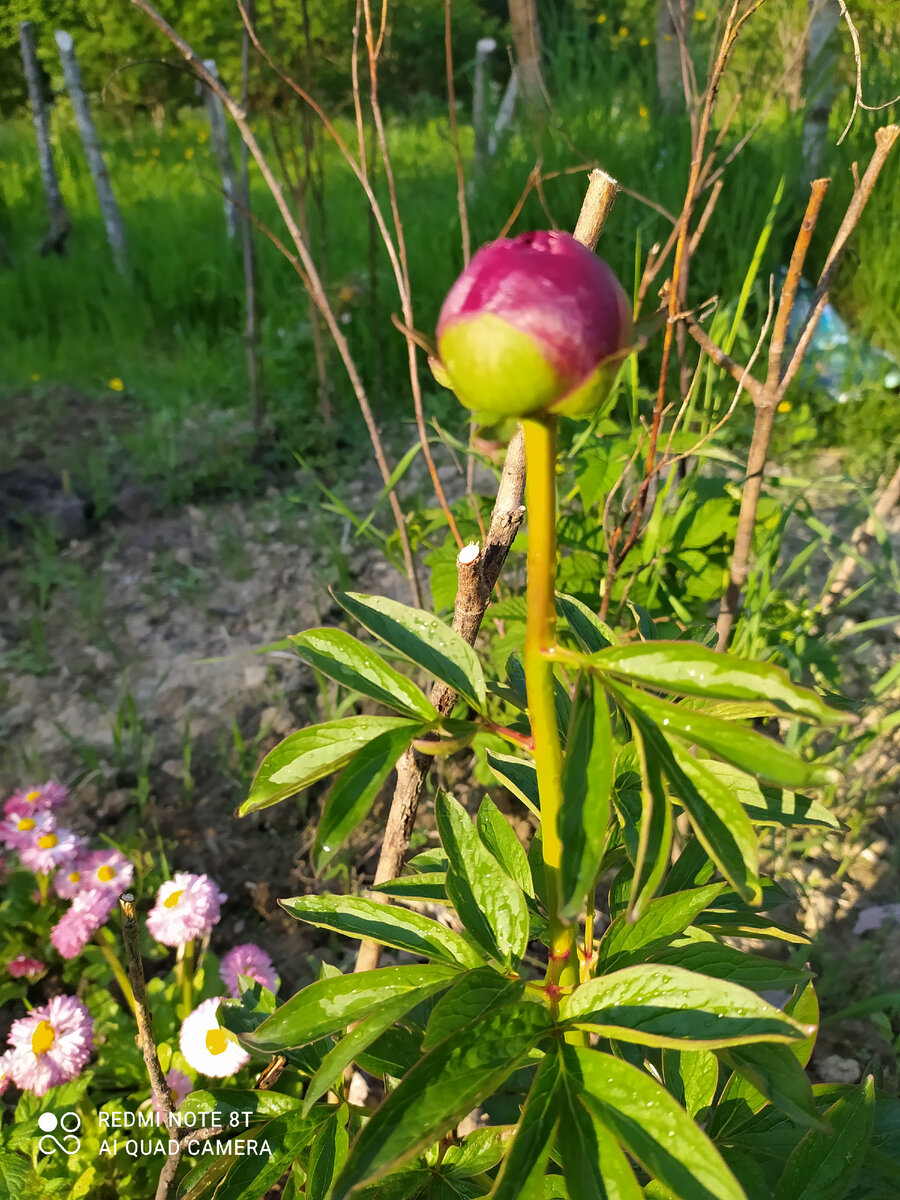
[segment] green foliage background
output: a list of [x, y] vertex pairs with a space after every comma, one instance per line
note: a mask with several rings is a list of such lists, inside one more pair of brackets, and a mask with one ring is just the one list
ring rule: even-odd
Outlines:
[[[94, 92], [107, 85], [109, 106], [127, 121], [135, 108], [173, 107], [194, 101], [194, 80], [182, 71], [168, 42], [152, 28], [145, 15], [125, 0], [9, 0], [0, 14], [0, 113], [13, 111], [23, 104], [24, 84], [18, 46], [18, 23], [29, 19], [35, 26], [39, 57], [54, 93], [62, 90], [61, 71], [52, 32], [62, 28], [72, 33], [87, 88]], [[306, 9], [312, 73], [318, 98], [330, 104], [348, 104], [355, 0], [276, 0], [258, 5], [261, 40], [274, 51], [277, 60], [302, 77], [306, 58]], [[411, 108], [424, 96], [439, 97], [444, 76], [444, 6], [442, 0], [405, 0], [392, 6], [380, 71], [383, 100], [402, 108]], [[237, 4], [206, 0], [193, 0], [186, 4], [158, 3], [158, 10], [203, 57], [215, 58], [221, 78], [231, 87], [239, 87], [242, 28]], [[473, 55], [476, 38], [498, 33], [501, 25], [478, 0], [453, 0], [453, 49], [460, 63]], [[177, 73], [158, 65], [161, 58], [180, 67]], [[257, 102], [268, 85], [256, 79]]]

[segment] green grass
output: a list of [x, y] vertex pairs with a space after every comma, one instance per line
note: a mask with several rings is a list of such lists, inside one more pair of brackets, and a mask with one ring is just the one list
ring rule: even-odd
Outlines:
[[[0, 272], [0, 320], [6, 334], [0, 391], [6, 397], [0, 470], [35, 443], [93, 497], [102, 514], [123, 480], [152, 480], [165, 504], [216, 493], [256, 491], [272, 470], [290, 466], [289, 448], [315, 452], [317, 465], [330, 469], [365, 451], [364, 434], [342, 366], [331, 351], [328, 376], [336, 400], [341, 442], [323, 430], [316, 414], [316, 385], [308, 302], [296, 272], [265, 237], [258, 238], [263, 368], [273, 438], [262, 451], [253, 452], [243, 340], [243, 284], [238, 247], [227, 241], [217, 174], [202, 110], [188, 110], [161, 131], [140, 115], [126, 129], [99, 118], [110, 172], [126, 224], [135, 273], [124, 281], [113, 271], [93, 189], [66, 103], [54, 113], [54, 143], [62, 190], [74, 221], [66, 259], [35, 254], [45, 219], [31, 126], [24, 118], [0, 127], [0, 225], [14, 256], [14, 267]], [[687, 121], [654, 117], [653, 48], [605, 24], [591, 40], [556, 36], [548, 72], [557, 109], [542, 133], [517, 133], [509, 140], [470, 204], [474, 244], [494, 237], [512, 208], [538, 155], [549, 173], [595, 158], [630, 188], [677, 212], [689, 167]], [[387, 437], [403, 446], [413, 439], [404, 346], [389, 318], [399, 307], [384, 250], [374, 250], [377, 297], [371, 290], [369, 224], [364, 197], [332, 144], [325, 151], [325, 221], [313, 240], [325, 246], [326, 280]], [[787, 181], [762, 274], [785, 262], [807, 192], [797, 173], [799, 118], [778, 104], [757, 137], [726, 171], [722, 196], [692, 267], [692, 304], [717, 294], [725, 305], [735, 300], [780, 177]], [[461, 266], [453, 155], [446, 118], [392, 118], [389, 132], [413, 280], [417, 326], [430, 333], [445, 291]], [[896, 153], [856, 234], [835, 298], [860, 332], [899, 354], [898, 240], [884, 237], [900, 215], [900, 170]], [[610, 220], [601, 250], [623, 279], [632, 279], [636, 238], [644, 251], [667, 233], [666, 220], [632, 197], [622, 195]], [[860, 114], [849, 139], [829, 156], [835, 179], [811, 256], [811, 270], [819, 264], [851, 190], [850, 162], [869, 158], [873, 129], [891, 114]], [[532, 193], [515, 228], [573, 225], [585, 180], [579, 173], [550, 180], [544, 188], [548, 212]], [[426, 380], [429, 412], [461, 431], [463, 420], [452, 399]], [[260, 179], [253, 177], [253, 206], [260, 219], [283, 237], [281, 222]], [[744, 343], [755, 341], [763, 291], [759, 284], [748, 309]], [[641, 376], [652, 380], [657, 349], [642, 355]], [[462, 124], [463, 153], [471, 158], [472, 129]], [[740, 116], [728, 138], [743, 132]], [[750, 95], [744, 120], [756, 111]], [[387, 208], [381, 171], [377, 187]], [[884, 428], [880, 414], [867, 424]]]

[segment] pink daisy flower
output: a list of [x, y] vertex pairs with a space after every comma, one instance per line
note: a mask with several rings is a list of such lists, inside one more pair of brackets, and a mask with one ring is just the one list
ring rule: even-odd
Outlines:
[[37, 814], [8, 814], [0, 823], [0, 840], [9, 850], [18, 850], [21, 845], [26, 844], [31, 840], [37, 827]]
[[35, 1008], [29, 1015], [14, 1022], [9, 1037], [12, 1054], [8, 1069], [12, 1081], [20, 1088], [42, 1096], [51, 1088], [75, 1078], [85, 1065], [93, 1049], [93, 1022], [85, 1006], [75, 997], [55, 996], [45, 1005]]
[[119, 851], [113, 848], [86, 852], [81, 854], [55, 875], [53, 885], [58, 897], [65, 899], [74, 899], [81, 891], [92, 888], [101, 888], [114, 891], [117, 897], [130, 887], [134, 871], [133, 864]]
[[68, 909], [51, 931], [49, 939], [64, 959], [71, 959], [79, 955], [90, 938], [105, 923], [117, 902], [116, 892], [110, 888], [92, 887], [79, 892]]
[[131, 884], [134, 872], [134, 866], [121, 852], [114, 848], [93, 851], [86, 855], [80, 867], [85, 879], [85, 886], [93, 888], [99, 887], [113, 891], [117, 897], [127, 890]]
[[88, 854], [77, 856], [54, 876], [53, 887], [59, 898], [72, 900], [86, 887], [86, 869], [88, 865]]
[[53, 810], [65, 804], [69, 794], [65, 786], [52, 782], [47, 782], [41, 787], [16, 790], [4, 805], [4, 815], [33, 816], [36, 812]]
[[220, 971], [223, 981], [231, 995], [236, 998], [240, 997], [239, 980], [240, 975], [249, 977], [273, 992], [277, 991], [279, 980], [270, 957], [263, 949], [252, 943], [247, 943], [235, 947], [224, 956], [220, 965]]
[[208, 876], [177, 872], [174, 879], [161, 884], [155, 904], [147, 918], [147, 928], [156, 940], [166, 945], [176, 947], [194, 938], [206, 935], [219, 920], [221, 904], [226, 898]]
[[8, 1049], [2, 1054], [0, 1054], [0, 1097], [4, 1092], [11, 1081], [10, 1068], [13, 1053], [12, 1049]]
[[249, 1056], [230, 1033], [220, 1028], [217, 1018], [217, 1011], [221, 998], [212, 997], [199, 1005], [182, 1023], [179, 1040], [181, 1052], [191, 1067], [207, 1076], [223, 1078], [234, 1074], [249, 1061]]
[[[47, 874], [73, 861], [83, 849], [86, 842], [69, 830], [57, 826], [53, 814], [46, 810], [34, 818], [34, 826], [16, 847], [22, 864], [36, 873]], [[22, 818], [19, 825], [26, 824], [30, 818]]]
[[20, 978], [25, 977], [31, 979], [41, 974], [46, 968], [44, 963], [36, 959], [29, 958], [24, 955], [17, 955], [7, 965], [7, 972], [14, 978]]
[[[194, 1089], [193, 1081], [184, 1073], [172, 1067], [164, 1076], [172, 1094], [176, 1111], [184, 1100]], [[157, 1124], [166, 1123], [166, 1114], [154, 1094], [151, 1098], [152, 1107], [157, 1119]]]

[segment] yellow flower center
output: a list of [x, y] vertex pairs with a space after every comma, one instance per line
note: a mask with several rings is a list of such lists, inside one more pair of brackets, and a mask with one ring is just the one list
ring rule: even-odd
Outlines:
[[50, 849], [54, 847], [58, 844], [58, 840], [55, 834], [50, 833], [40, 837], [38, 841], [38, 846], [42, 849]]
[[209, 1052], [213, 1055], [217, 1055], [224, 1052], [228, 1044], [228, 1040], [224, 1032], [219, 1027], [208, 1031], [206, 1035], [206, 1046]]
[[73, 883], [78, 883], [80, 880], [80, 874], [78, 871], [74, 871], [69, 874], [69, 881]]
[[39, 800], [41, 795], [40, 791], [36, 790], [32, 790], [27, 793], [25, 797], [27, 802], [33, 803]]
[[115, 871], [110, 865], [104, 865], [98, 870], [97, 875], [98, 879], [102, 882], [108, 882], [115, 877]]
[[46, 1020], [41, 1020], [32, 1035], [32, 1049], [35, 1055], [39, 1055], [48, 1052], [53, 1046], [55, 1039], [55, 1032], [50, 1022]]
[[18, 824], [18, 830], [21, 832], [27, 832], [35, 828], [36, 822], [30, 818], [23, 818]]
[[183, 889], [172, 893], [165, 899], [164, 906], [171, 909], [177, 905], [183, 893]]

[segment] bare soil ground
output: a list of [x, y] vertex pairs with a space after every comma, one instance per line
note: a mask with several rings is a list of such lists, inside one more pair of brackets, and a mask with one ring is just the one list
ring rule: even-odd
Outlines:
[[[289, 990], [309, 979], [315, 954], [346, 964], [353, 950], [286, 918], [276, 899], [327, 886], [312, 876], [308, 862], [321, 790], [241, 820], [235, 815], [260, 757], [289, 732], [324, 716], [312, 673], [288, 650], [257, 653], [291, 633], [336, 618], [327, 589], [339, 571], [316, 516], [289, 504], [279, 489], [254, 502], [229, 502], [130, 521], [118, 518], [40, 558], [23, 543], [11, 546], [0, 568], [0, 661], [4, 663], [0, 720], [0, 789], [4, 794], [27, 781], [58, 778], [72, 785], [74, 825], [95, 840], [102, 834], [128, 845], [167, 846], [170, 868], [209, 873], [229, 896], [212, 948], [223, 951], [236, 941], [255, 940], [268, 948]], [[824, 1025], [811, 1069], [820, 1079], [839, 1079], [872, 1065], [896, 1072], [900, 976], [898, 924], [891, 921], [866, 933], [854, 932], [859, 914], [869, 906], [900, 904], [900, 794], [896, 780], [879, 798], [869, 820], [792, 864], [804, 925], [816, 941], [809, 955], [820, 976], [826, 1017], [852, 1001], [879, 993], [893, 994], [894, 1029], [864, 1014]], [[406, 588], [376, 553], [345, 541], [342, 564], [357, 589], [407, 597]], [[378, 810], [330, 886], [352, 887], [374, 869], [380, 814]], [[896, 612], [896, 596], [866, 593], [849, 609], [848, 620]], [[892, 625], [869, 646], [881, 669], [897, 658], [898, 629]], [[358, 481], [356, 512], [378, 491], [372, 480]], [[900, 555], [900, 520], [892, 519], [890, 533]], [[883, 748], [889, 760], [897, 758], [897, 740]]]
[[[311, 933], [280, 911], [275, 900], [314, 887], [306, 861], [317, 806], [313, 795], [242, 819], [235, 816], [259, 759], [284, 736], [315, 718], [316, 686], [311, 671], [288, 650], [260, 656], [259, 649], [330, 617], [326, 582], [334, 577], [330, 554], [275, 492], [255, 505], [232, 503], [129, 523], [107, 524], [88, 538], [61, 547], [50, 571], [56, 583], [35, 618], [34, 562], [24, 547], [13, 548], [0, 568], [0, 593], [8, 598], [0, 620], [0, 654], [5, 657], [0, 788], [5, 795], [25, 781], [59, 778], [72, 786], [71, 822], [85, 835], [168, 847], [171, 868], [209, 873], [230, 898], [216, 936], [223, 950], [236, 940], [258, 940], [268, 948], [288, 984], [304, 975]], [[373, 552], [353, 555], [358, 588], [391, 592], [401, 583]], [[43, 650], [35, 662], [34, 636]]]

